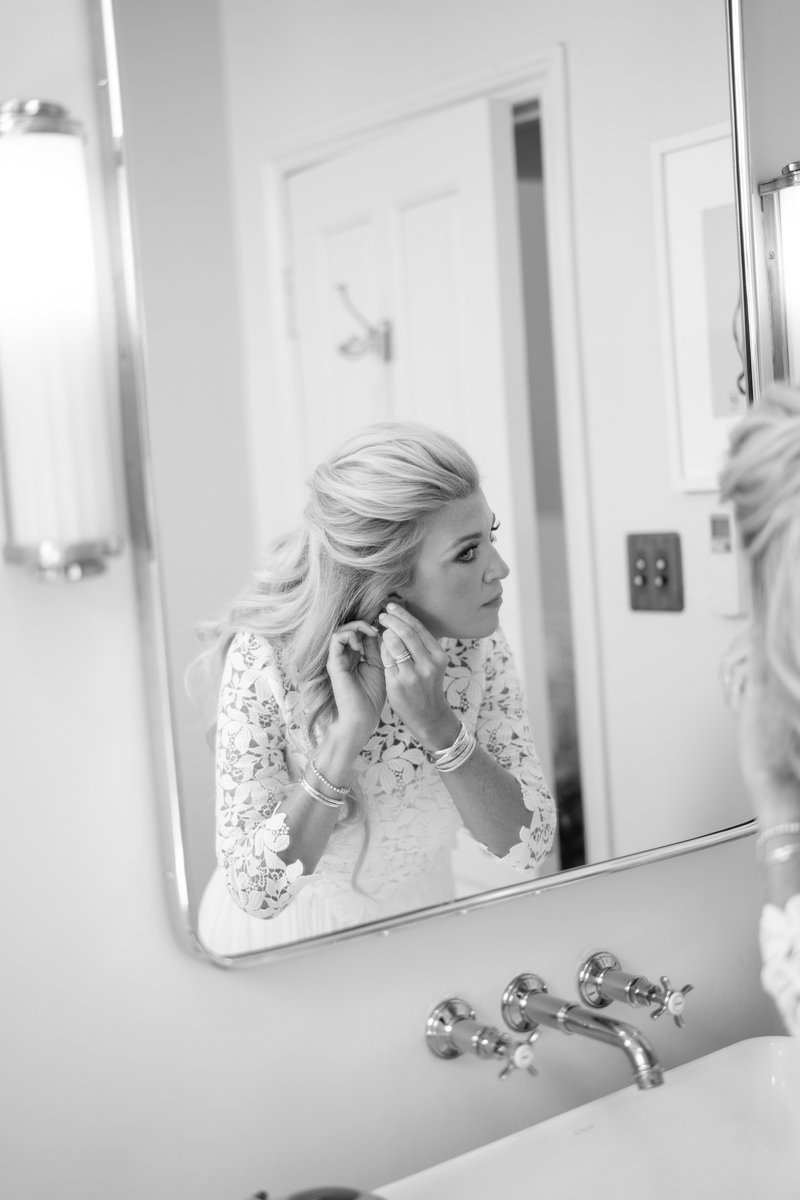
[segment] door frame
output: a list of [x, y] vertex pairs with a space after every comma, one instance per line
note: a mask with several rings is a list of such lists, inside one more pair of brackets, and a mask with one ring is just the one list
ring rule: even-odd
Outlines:
[[499, 69], [474, 74], [295, 140], [264, 165], [263, 181], [276, 373], [279, 394], [275, 408], [283, 452], [274, 459], [271, 471], [286, 477], [275, 481], [291, 506], [300, 501], [303, 406], [297, 403], [299, 388], [296, 330], [293, 316], [291, 230], [288, 188], [290, 177], [439, 110], [480, 98], [508, 100], [512, 105], [538, 104], [542, 141], [546, 229], [560, 458], [572, 617], [575, 678], [587, 863], [596, 863], [613, 857], [598, 601], [574, 241], [565, 49], [557, 44]]

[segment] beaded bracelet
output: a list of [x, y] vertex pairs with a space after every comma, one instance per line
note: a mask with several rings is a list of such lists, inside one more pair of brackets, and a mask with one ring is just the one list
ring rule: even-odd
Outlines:
[[316, 789], [308, 782], [304, 776], [301, 776], [299, 782], [306, 792], [315, 800], [328, 807], [339, 809], [345, 801], [333, 799], [324, 795]]
[[349, 787], [339, 787], [331, 783], [319, 770], [313, 760], [310, 760], [308, 765], [317, 778], [329, 789], [337, 795], [345, 797], [349, 794]]
[[755, 850], [757, 856], [766, 842], [774, 837], [779, 836], [793, 834], [800, 834], [800, 822], [791, 822], [779, 824], [769, 828], [761, 833], [756, 842]]

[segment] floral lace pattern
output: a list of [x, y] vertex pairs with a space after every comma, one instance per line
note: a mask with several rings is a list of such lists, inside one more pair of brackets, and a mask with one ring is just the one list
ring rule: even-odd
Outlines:
[[789, 1033], [800, 1037], [800, 895], [793, 895], [783, 909], [773, 904], [766, 904], [763, 909], [760, 925], [760, 940], [763, 965], [761, 979], [763, 987], [774, 999]]
[[[240, 631], [228, 651], [221, 689], [217, 733], [217, 857], [231, 896], [238, 907], [254, 917], [274, 918], [301, 892], [301, 907], [314, 896], [325, 902], [331, 929], [422, 905], [417, 898], [442, 891], [436, 879], [449, 872], [449, 856], [462, 820], [438, 773], [387, 703], [377, 728], [356, 761], [353, 777], [367, 803], [369, 839], [354, 889], [352, 877], [366, 838], [364, 824], [337, 824], [314, 873], [305, 876], [300, 860], [287, 866], [280, 855], [289, 848], [290, 836], [283, 814], [276, 811], [285, 793], [297, 783], [313, 751], [304, 728], [302, 698], [281, 664], [279, 653], [256, 633]], [[535, 869], [551, 849], [555, 832], [555, 805], [542, 777], [508, 644], [500, 631], [490, 639], [442, 642], [450, 660], [445, 675], [446, 700], [486, 750], [518, 779], [531, 822], [520, 829], [520, 840], [502, 860], [524, 874]]]

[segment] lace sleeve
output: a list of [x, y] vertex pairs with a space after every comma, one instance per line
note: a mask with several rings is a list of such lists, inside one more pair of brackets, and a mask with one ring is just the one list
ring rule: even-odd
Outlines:
[[279, 700], [283, 695], [283, 686], [273, 650], [265, 640], [252, 633], [239, 632], [226, 655], [218, 713], [216, 757], [217, 800], [216, 844], [218, 862], [234, 902], [253, 917], [271, 918], [281, 911], [308, 879], [299, 860], [287, 866], [279, 855], [289, 847], [290, 837], [284, 814], [275, 812], [282, 797], [292, 784], [286, 760], [286, 725]]
[[769, 903], [764, 906], [760, 924], [760, 941], [763, 964], [761, 979], [763, 987], [773, 998], [789, 1033], [800, 1037], [800, 895], [794, 895], [789, 900], [784, 909]]
[[527, 714], [512, 654], [504, 635], [499, 630], [492, 639], [486, 661], [486, 687], [477, 718], [476, 733], [478, 743], [503, 767], [512, 773], [521, 785], [524, 804], [531, 813], [530, 825], [520, 827], [520, 840], [501, 860], [522, 873], [534, 870], [544, 859], [553, 845], [556, 823], [556, 806], [544, 780], [540, 763], [534, 747]]

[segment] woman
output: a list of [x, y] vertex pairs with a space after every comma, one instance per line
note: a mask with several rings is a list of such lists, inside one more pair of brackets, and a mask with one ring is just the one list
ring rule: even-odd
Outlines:
[[387, 423], [365, 429], [313, 473], [302, 528], [274, 544], [248, 590], [213, 631], [222, 680], [217, 725], [217, 870], [202, 901], [200, 927], [206, 945], [223, 953], [238, 953], [316, 935], [453, 899], [450, 851], [462, 825], [495, 856], [525, 873], [533, 871], [549, 852], [555, 833], [555, 806], [542, 778], [509, 648], [498, 626], [506, 567], [495, 546], [497, 524], [484, 496], [474, 462], [454, 440], [422, 425]]
[[800, 394], [785, 387], [772, 386], [761, 404], [734, 429], [729, 460], [721, 479], [722, 498], [733, 502], [743, 548], [749, 561], [753, 610], [746, 640], [734, 649], [724, 678], [731, 692], [739, 697], [740, 755], [745, 783], [752, 798], [760, 830], [756, 846], [766, 899], [760, 926], [764, 987], [774, 998], [789, 1031], [800, 1036]]

